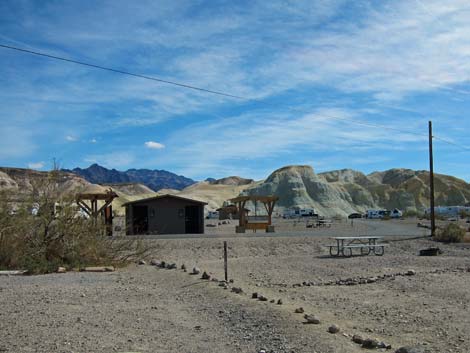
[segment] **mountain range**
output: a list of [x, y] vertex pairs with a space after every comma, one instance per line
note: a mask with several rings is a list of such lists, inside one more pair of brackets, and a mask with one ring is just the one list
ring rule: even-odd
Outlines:
[[76, 168], [72, 170], [63, 170], [66, 172], [70, 172], [80, 176], [91, 183], [102, 184], [131, 183], [140, 183], [155, 191], [165, 188], [180, 190], [195, 183], [194, 180], [163, 170], [135, 169], [130, 169], [126, 171], [119, 171], [115, 169], [108, 169], [97, 164], [93, 164], [89, 167], [84, 169], [80, 168]]
[[[66, 193], [74, 193], [89, 187], [97, 187], [93, 183], [110, 187], [120, 196], [116, 200], [116, 211], [123, 202], [156, 195], [155, 190], [159, 190], [158, 194], [173, 194], [208, 202], [207, 210], [217, 209], [230, 199], [240, 195], [275, 195], [280, 198], [276, 206], [276, 212], [280, 213], [287, 208], [313, 208], [322, 216], [346, 215], [353, 212], [363, 212], [368, 209], [384, 208], [389, 209], [398, 208], [404, 211], [422, 211], [429, 207], [429, 172], [395, 168], [385, 171], [366, 174], [350, 169], [345, 169], [315, 174], [313, 167], [304, 165], [286, 166], [272, 172], [266, 179], [258, 181], [232, 176], [216, 180], [212, 179], [198, 182], [169, 172], [131, 169], [126, 172], [111, 170], [93, 164], [90, 168], [82, 169], [77, 168], [70, 172], [65, 170], [59, 187]], [[435, 174], [435, 204], [443, 206], [470, 204], [470, 185], [463, 180], [443, 174]], [[9, 190], [19, 195], [30, 190], [34, 180], [46, 177], [48, 173], [18, 168], [0, 168], [0, 191]], [[254, 206], [247, 204], [248, 209]]]

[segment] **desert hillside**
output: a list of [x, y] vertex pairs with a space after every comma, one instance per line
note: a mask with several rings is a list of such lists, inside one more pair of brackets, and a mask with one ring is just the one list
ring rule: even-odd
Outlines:
[[[81, 177], [69, 172], [61, 171], [58, 186], [58, 191], [63, 195], [71, 195], [82, 192], [104, 191], [111, 188], [118, 196], [113, 202], [113, 209], [117, 215], [124, 215], [124, 210], [121, 204], [134, 200], [153, 196], [158, 194], [142, 184], [137, 183], [107, 184], [100, 185], [91, 183]], [[13, 192], [20, 200], [35, 188], [39, 188], [46, 183], [48, 173], [28, 169], [18, 168], [0, 168], [0, 190]]]
[[[346, 215], [352, 212], [362, 212], [370, 208], [396, 208], [409, 211], [421, 211], [429, 206], [429, 173], [425, 171], [415, 171], [408, 169], [393, 169], [382, 172], [376, 172], [366, 175], [357, 171], [346, 169], [316, 174], [311, 166], [287, 166], [274, 171], [264, 182], [247, 190], [245, 194], [273, 194], [281, 197], [278, 204], [279, 208], [303, 207], [314, 207], [318, 213], [329, 216], [338, 215]], [[470, 202], [470, 184], [460, 179], [448, 175], [435, 174], [435, 191], [436, 205], [462, 205]]]
[[241, 193], [246, 189], [257, 185], [261, 182], [256, 182], [250, 179], [246, 179], [238, 177], [230, 177], [212, 181], [203, 181], [192, 185], [178, 192], [174, 193], [180, 196], [200, 200], [208, 203], [207, 210], [214, 210], [222, 206], [224, 202], [239, 195]]

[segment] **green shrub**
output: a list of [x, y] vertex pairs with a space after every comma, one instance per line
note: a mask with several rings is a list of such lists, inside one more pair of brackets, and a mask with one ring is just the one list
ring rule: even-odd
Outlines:
[[445, 228], [441, 229], [438, 230], [435, 237], [435, 240], [446, 243], [458, 243], [463, 241], [465, 234], [465, 230], [460, 227], [460, 226], [454, 223], [449, 223]]
[[[60, 174], [55, 171], [42, 180], [35, 181], [31, 190], [20, 197], [18, 193], [0, 193], [0, 269], [19, 269], [26, 270], [30, 273], [40, 273], [55, 272], [60, 265], [69, 269], [100, 265], [122, 265], [138, 256], [144, 256], [150, 248], [143, 245], [139, 238], [125, 239], [114, 239], [105, 235], [105, 229], [103, 223], [100, 219], [86, 219], [77, 212], [78, 208], [72, 195], [62, 195], [59, 190]], [[33, 205], [37, 212], [31, 212]]]

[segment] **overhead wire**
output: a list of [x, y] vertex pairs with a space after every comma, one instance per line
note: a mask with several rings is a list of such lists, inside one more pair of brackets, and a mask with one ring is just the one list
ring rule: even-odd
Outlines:
[[[208, 89], [183, 83], [162, 79], [156, 77], [134, 73], [131, 72], [90, 63], [67, 58], [31, 50], [3, 44], [0, 44], [0, 48], [8, 49], [29, 54], [67, 62], [93, 68], [130, 76], [154, 81], [184, 88], [203, 92], [247, 101], [259, 101], [250, 98], [223, 92]], [[427, 136], [427, 134], [421, 133], [415, 131], [402, 129], [350, 119], [346, 118], [323, 114], [318, 114], [315, 116], [320, 117], [329, 118], [349, 122], [358, 125], [384, 129], [392, 131], [420, 136]], [[433, 138], [443, 142], [466, 150], [470, 150], [470, 148], [446, 139], [434, 135]], [[439, 89], [453, 90], [459, 93], [470, 94], [470, 91], [456, 90], [428, 82], [431, 85]]]
[[237, 99], [248, 100], [248, 98], [232, 94], [212, 90], [191, 85], [183, 83], [162, 79], [155, 77], [139, 74], [134, 73], [127, 71], [122, 70], [89, 63], [72, 59], [57, 56], [40, 52], [12, 46], [1, 44], [0, 43], [0, 47], [3, 48], [17, 51], [34, 55], [67, 62], [98, 69], [107, 71], [126, 75], [145, 79], [181, 87], [194, 90], [208, 93]]

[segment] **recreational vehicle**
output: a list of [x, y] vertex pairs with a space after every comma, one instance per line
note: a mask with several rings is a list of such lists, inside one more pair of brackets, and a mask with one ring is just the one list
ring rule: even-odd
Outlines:
[[383, 218], [391, 215], [391, 212], [387, 210], [367, 210], [367, 218], [370, 219], [383, 219]]

